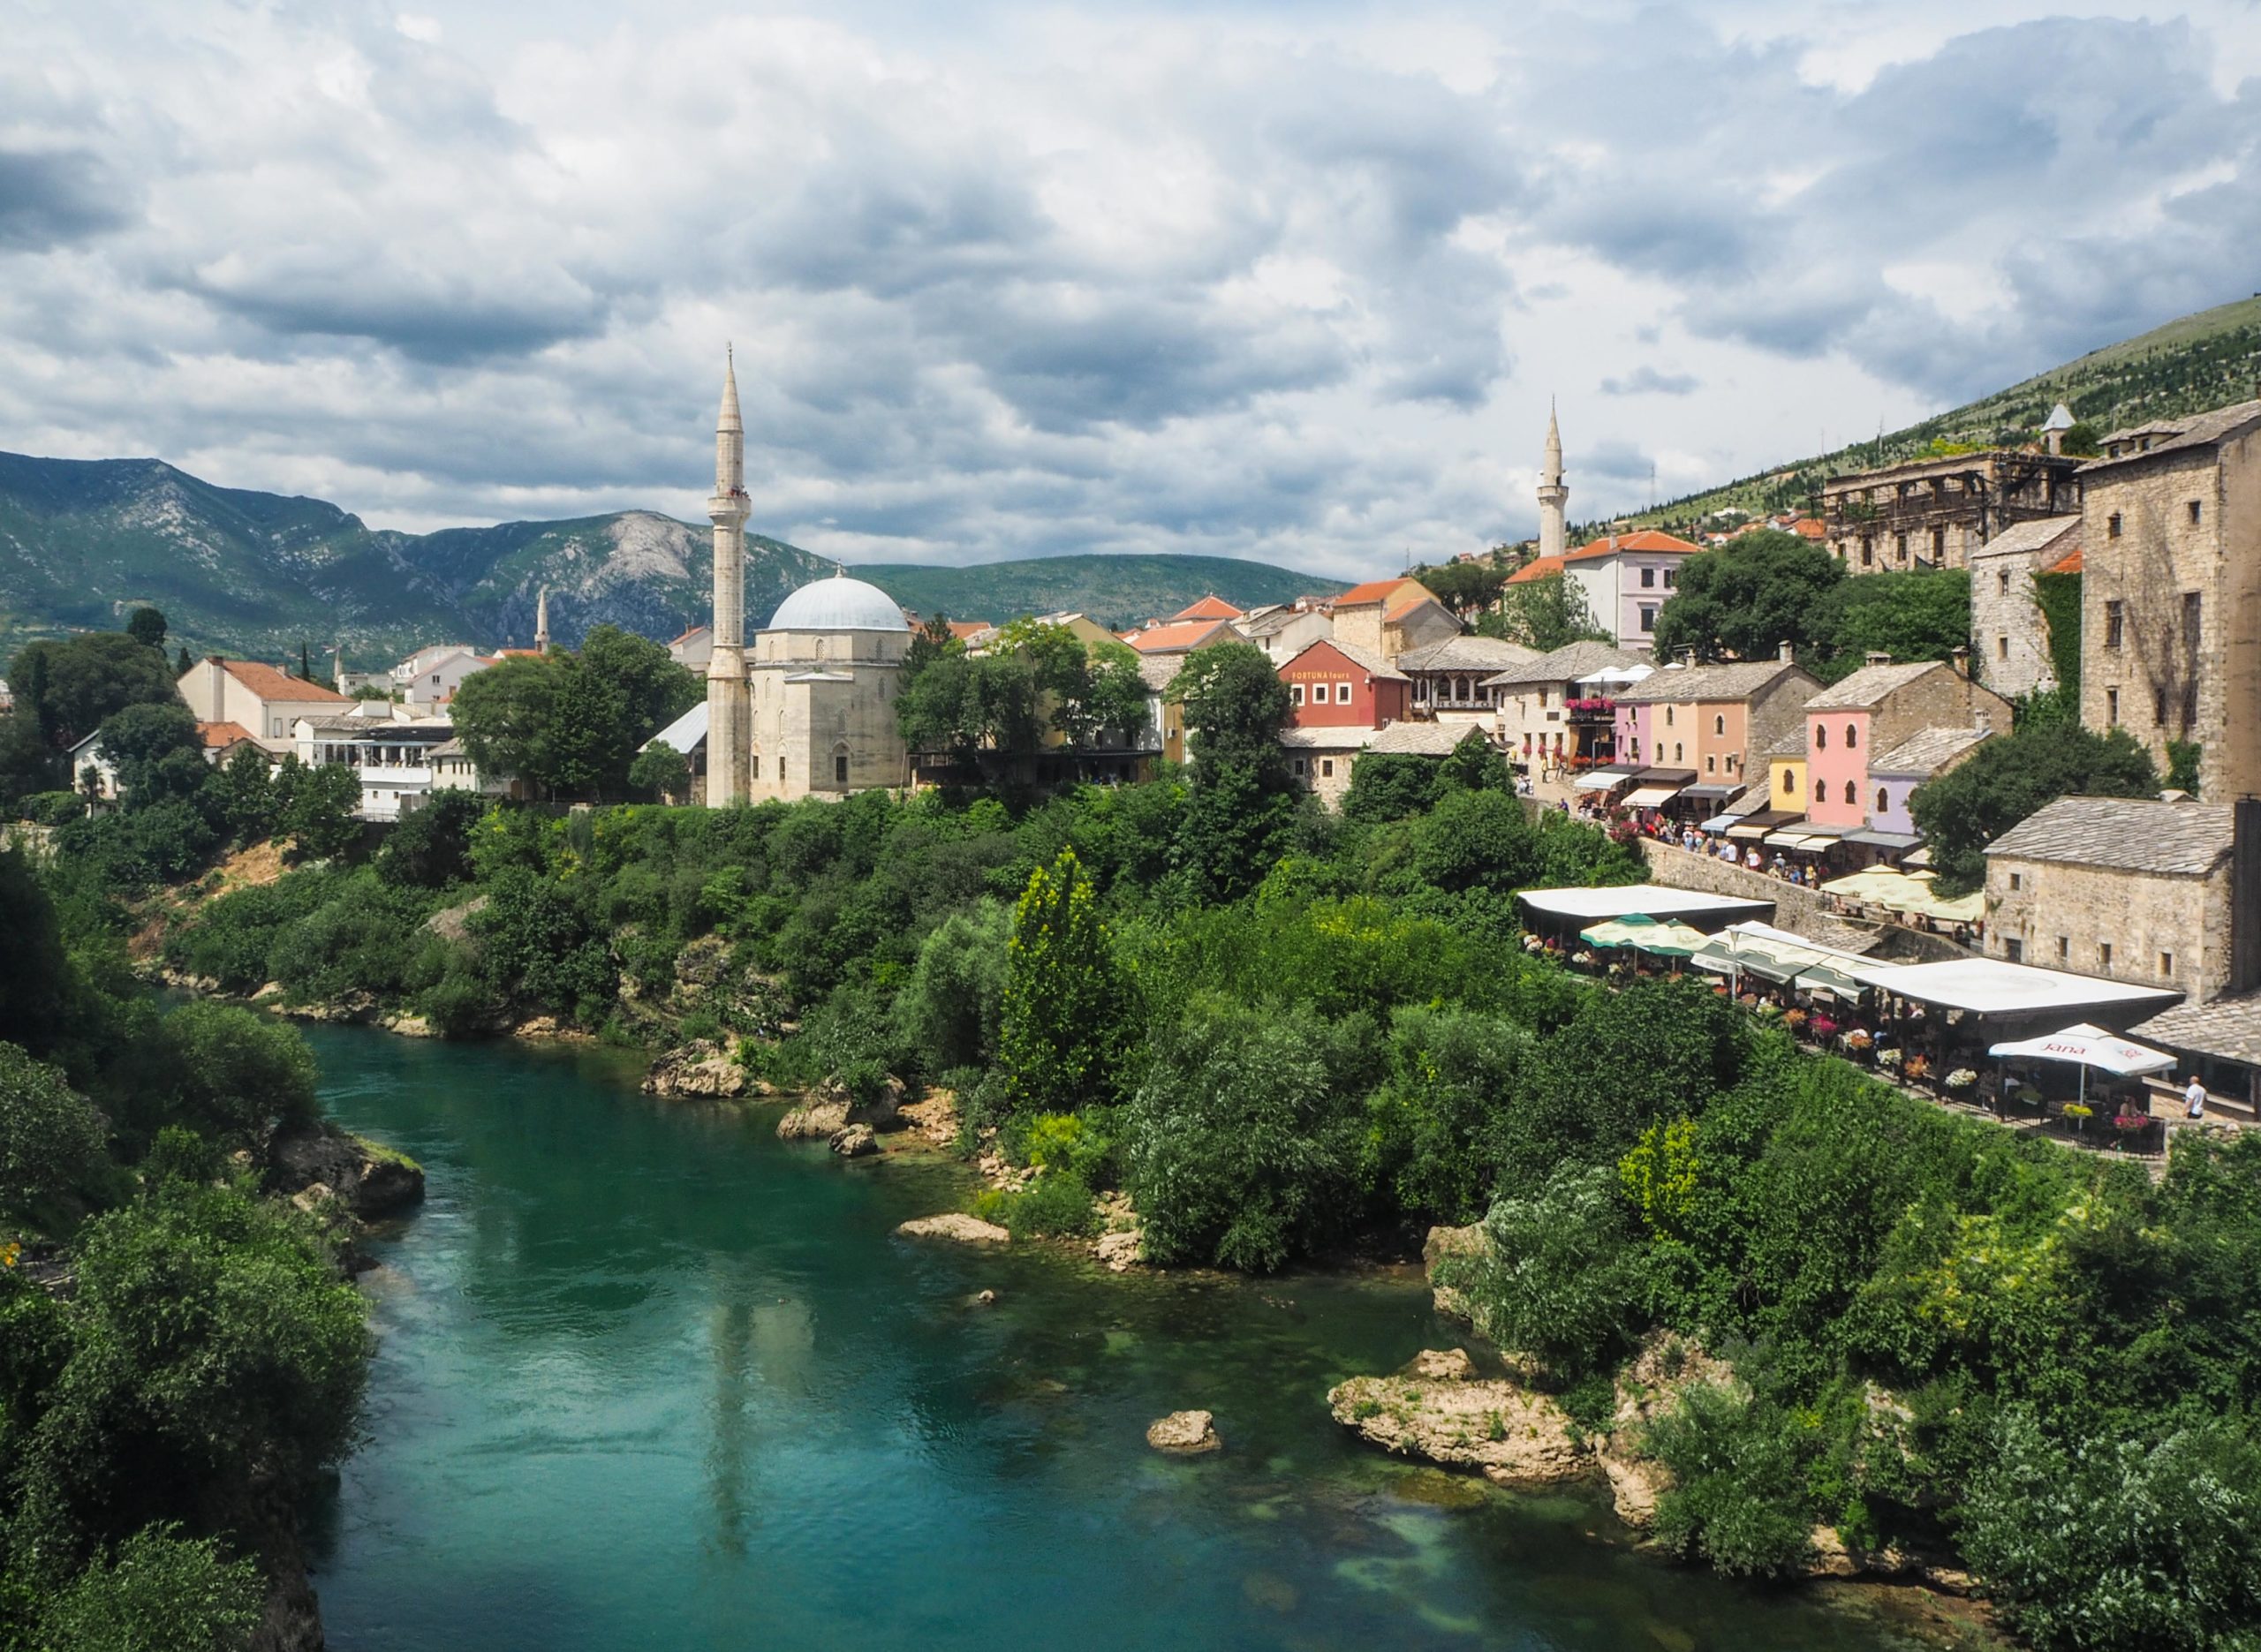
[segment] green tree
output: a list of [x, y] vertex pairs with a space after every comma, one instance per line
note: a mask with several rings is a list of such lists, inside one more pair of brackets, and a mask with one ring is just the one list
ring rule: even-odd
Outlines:
[[43, 1652], [241, 1652], [259, 1621], [264, 1589], [256, 1565], [249, 1559], [225, 1560], [216, 1540], [184, 1538], [173, 1524], [150, 1526], [102, 1555], [40, 1608], [34, 1643]]
[[167, 637], [168, 623], [163, 612], [154, 607], [146, 606], [136, 608], [130, 616], [125, 629], [126, 634], [137, 641], [162, 652]]
[[1124, 985], [1115, 969], [1107, 927], [1100, 917], [1093, 886], [1072, 849], [1063, 849], [1051, 865], [1033, 871], [1014, 914], [1001, 1008], [998, 1049], [1010, 1105], [1017, 1112], [1067, 1112], [1107, 1100], [1114, 1094], [1125, 1017]]
[[276, 787], [272, 778], [268, 755], [253, 743], [245, 741], [237, 746], [214, 773], [210, 792], [222, 820], [238, 841], [247, 844], [264, 840], [275, 831], [276, 821]]
[[1511, 790], [1511, 779], [1504, 755], [1478, 729], [1471, 728], [1459, 741], [1441, 762], [1440, 778], [1444, 787], [1469, 791]]
[[185, 1005], [164, 1018], [163, 1039], [172, 1058], [172, 1090], [165, 1122], [180, 1122], [216, 1141], [232, 1143], [257, 1138], [271, 1125], [305, 1123], [317, 1116], [316, 1071], [311, 1052], [294, 1028], [240, 1007], [206, 1001]]
[[34, 642], [18, 652], [8, 675], [20, 705], [28, 704], [52, 748], [63, 751], [97, 729], [110, 715], [132, 704], [171, 702], [177, 698], [173, 676], [163, 654], [120, 631], [84, 634], [64, 641]]
[[211, 773], [204, 760], [195, 720], [185, 705], [177, 701], [139, 704], [125, 707], [105, 719], [99, 730], [102, 747], [117, 768], [121, 789], [128, 806], [143, 807], [168, 799], [193, 797], [204, 788]]
[[1681, 558], [1677, 588], [1659, 612], [1653, 645], [1660, 658], [1690, 648], [1702, 659], [1756, 659], [1772, 655], [1787, 640], [1804, 657], [1826, 652], [1830, 644], [1826, 599], [1846, 577], [1842, 564], [1822, 547], [1786, 532], [1766, 530], [1739, 537], [1720, 549]]
[[1966, 570], [1882, 571], [1840, 580], [1822, 596], [1820, 625], [1827, 656], [1819, 664], [1822, 675], [1834, 677], [1857, 668], [1869, 652], [1883, 652], [1902, 661], [1950, 659], [1956, 649], [1968, 648], [1970, 636], [1970, 581]]
[[2151, 758], [2122, 728], [2101, 735], [2077, 726], [2026, 727], [1985, 743], [1966, 763], [1915, 789], [1909, 806], [1916, 825], [1930, 841], [1942, 894], [1962, 894], [1984, 885], [1985, 844], [2051, 802], [2062, 796], [2150, 796], [2159, 791], [2159, 779]]
[[1510, 571], [1494, 561], [1454, 562], [1418, 570], [1415, 577], [1439, 601], [1463, 618], [1487, 608], [1499, 599]]
[[655, 732], [694, 705], [704, 691], [698, 678], [674, 661], [662, 645], [605, 624], [591, 629], [578, 652], [509, 659], [465, 680], [450, 708], [467, 751], [482, 772], [521, 778], [552, 796], [618, 800], [631, 790], [630, 770], [639, 750]]
[[653, 743], [639, 753], [631, 765], [628, 777], [631, 790], [662, 802], [682, 802], [689, 796], [692, 780], [691, 764], [682, 752], [663, 743]]
[[193, 663], [189, 652], [184, 645], [178, 649], [174, 663], [174, 672], [176, 680], [187, 675]]
[[62, 1071], [34, 1060], [14, 1044], [0, 1044], [0, 1211], [29, 1214], [76, 1188], [100, 1160], [105, 1138], [101, 1119], [91, 1105], [72, 1090]]
[[913, 633], [907, 650], [900, 678], [906, 690], [926, 668], [938, 660], [960, 655], [965, 653], [964, 643], [957, 637], [946, 615], [936, 613]]
[[1146, 1253], [1155, 1260], [1271, 1271], [1324, 1244], [1355, 1224], [1365, 1207], [1360, 1177], [1361, 1094], [1376, 1038], [1372, 1022], [1362, 1016], [1329, 1022], [1300, 1004], [1281, 1011], [1213, 1002], [1199, 1007], [1176, 1025], [1156, 1032], [1149, 1068], [1125, 1110], [1127, 1180], [1143, 1219]]
[[1037, 749], [1044, 725], [1035, 674], [1028, 660], [1016, 654], [971, 656], [961, 652], [943, 654], [929, 663], [896, 698], [896, 717], [907, 746], [915, 752], [949, 754], [961, 764], [970, 764], [979, 751], [1024, 754]]
[[926, 1070], [937, 1075], [962, 1067], [987, 1066], [996, 1059], [1012, 950], [1014, 916], [1001, 902], [984, 899], [969, 911], [955, 913], [931, 931], [920, 946], [917, 962], [891, 1011], [904, 1045], [919, 1052]]
[[1570, 1382], [1607, 1367], [1629, 1347], [1647, 1320], [1650, 1284], [1646, 1257], [1610, 1166], [1566, 1165], [1557, 1167], [1534, 1193], [1502, 1196], [1483, 1220], [1487, 1245], [1471, 1256], [1458, 1258], [1440, 1271], [1441, 1280], [1464, 1294], [1478, 1331], [1501, 1346], [1531, 1355], [1558, 1381]]
[[315, 859], [330, 859], [344, 853], [359, 841], [362, 828], [357, 814], [363, 802], [359, 775], [350, 766], [326, 762], [306, 767], [294, 784], [289, 806], [282, 812], [279, 826], [292, 840], [299, 855]]
[[1267, 655], [1253, 645], [1228, 643], [1193, 651], [1170, 685], [1169, 697], [1183, 705], [1198, 785], [1206, 771], [1234, 764], [1251, 769], [1267, 786], [1284, 779], [1285, 763], [1277, 741], [1293, 716], [1290, 694]]
[[1547, 652], [1587, 640], [1614, 644], [1615, 638], [1598, 623], [1577, 581], [1559, 575], [1502, 585], [1496, 607], [1479, 615], [1475, 628], [1477, 634]]
[[1361, 755], [1353, 767], [1350, 783], [1342, 798], [1341, 811], [1344, 820], [1367, 824], [1380, 824], [1421, 815], [1433, 806], [1445, 786], [1440, 759], [1412, 753], [1372, 752]]

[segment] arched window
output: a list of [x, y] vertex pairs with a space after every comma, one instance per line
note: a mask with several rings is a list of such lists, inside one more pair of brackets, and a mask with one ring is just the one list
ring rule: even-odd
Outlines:
[[849, 752], [844, 743], [836, 744], [833, 754], [833, 776], [835, 786], [844, 788], [849, 784]]
[[1683, 761], [1683, 748], [1682, 743], [1675, 742], [1674, 748], [1675, 757], [1675, 762]]
[[1826, 781], [1816, 781], [1814, 789], [1814, 798], [1817, 803], [1826, 802]]
[[1673, 706], [1667, 705], [1665, 708], [1665, 721], [1667, 727], [1673, 726], [1675, 719], [1675, 711]]
[[1723, 735], [1725, 731], [1725, 721], [1723, 714], [1715, 714], [1714, 724], [1715, 735]]
[[1890, 807], [1887, 789], [1879, 786], [1876, 798], [1876, 810], [1879, 814], [1888, 812]]
[[1818, 750], [1826, 749], [1826, 727], [1817, 725], [1813, 731], [1814, 746]]
[[1856, 783], [1849, 780], [1845, 782], [1844, 792], [1844, 801], [1849, 805], [1856, 804]]
[[1846, 727], [1845, 745], [1848, 750], [1856, 749], [1857, 744], [1857, 726], [1849, 722]]
[[1795, 792], [1793, 772], [1786, 768], [1781, 775], [1781, 789], [1787, 796]]

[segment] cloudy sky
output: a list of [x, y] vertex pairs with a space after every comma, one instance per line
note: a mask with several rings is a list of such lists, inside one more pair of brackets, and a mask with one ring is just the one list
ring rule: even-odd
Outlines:
[[216, 482], [328, 497], [379, 525], [418, 528], [647, 506], [699, 516], [725, 340], [737, 342], [756, 529], [847, 560], [966, 561], [1084, 549], [1236, 554], [1354, 577], [1532, 532], [1534, 471], [1550, 395], [1560, 403], [1576, 518], [1685, 491], [1921, 415], [2171, 317], [2261, 289], [2261, 10], [2250, 0], [2107, 19], [1977, 0], [1539, 5], [863, 4], [803, 11], [656, 0], [393, 6], [224, 0], [0, 0], [0, 449], [74, 457], [156, 454]]

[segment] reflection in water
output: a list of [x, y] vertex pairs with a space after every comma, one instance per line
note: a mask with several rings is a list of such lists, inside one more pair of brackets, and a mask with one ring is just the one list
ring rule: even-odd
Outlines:
[[[1593, 1497], [1520, 1498], [1365, 1451], [1326, 1415], [1324, 1391], [1352, 1371], [1389, 1369], [1450, 1336], [1411, 1280], [1117, 1278], [1043, 1248], [990, 1252], [895, 1241], [896, 1222], [957, 1203], [965, 1188], [954, 1167], [898, 1158], [844, 1167], [822, 1150], [776, 1143], [768, 1112], [684, 1107], [641, 1098], [612, 1054], [437, 1046], [346, 1030], [314, 1030], [332, 1111], [426, 1163], [427, 1206], [379, 1242], [369, 1445], [347, 1466], [333, 1512], [316, 1528], [317, 1586], [338, 1652], [609, 1652], [619, 1648], [954, 1649], [1447, 1648], [1865, 1652], [1917, 1643], [1902, 1633], [1637, 1558]], [[1197, 1460], [1161, 1458], [1142, 1443], [1152, 1418], [1189, 1406], [1214, 1411], [1227, 1449]]]

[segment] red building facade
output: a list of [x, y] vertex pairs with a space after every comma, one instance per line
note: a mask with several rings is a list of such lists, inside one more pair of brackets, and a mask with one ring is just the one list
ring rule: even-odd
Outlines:
[[1291, 693], [1293, 725], [1303, 728], [1381, 728], [1407, 717], [1410, 683], [1406, 675], [1363, 647], [1332, 640], [1315, 641], [1280, 667], [1278, 674]]

